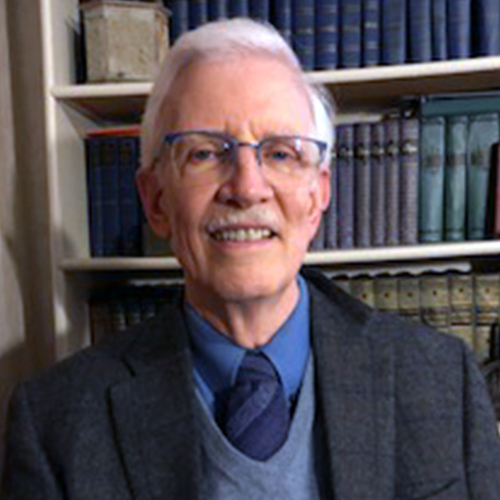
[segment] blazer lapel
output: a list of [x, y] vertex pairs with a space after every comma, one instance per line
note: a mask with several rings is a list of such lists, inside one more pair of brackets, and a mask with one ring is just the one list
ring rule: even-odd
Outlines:
[[336, 500], [374, 500], [392, 498], [394, 479], [394, 428], [393, 353], [390, 343], [377, 342], [376, 326], [372, 324], [374, 315], [365, 307], [354, 302], [330, 284], [323, 281], [321, 285], [322, 293], [311, 287], [311, 309], [313, 344], [316, 363], [317, 397], [319, 414], [326, 434], [330, 462], [331, 486]]
[[121, 450], [131, 489], [135, 500], [197, 499], [200, 472], [199, 441], [194, 413], [195, 396], [192, 375], [192, 364], [183, 317], [178, 306], [168, 305], [159, 319], [139, 333], [123, 358], [134, 374], [130, 380], [112, 387], [110, 391], [111, 414], [115, 424], [116, 438]]

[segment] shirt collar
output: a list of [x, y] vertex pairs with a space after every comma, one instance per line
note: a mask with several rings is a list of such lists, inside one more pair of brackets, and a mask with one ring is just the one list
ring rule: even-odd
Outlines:
[[[234, 381], [241, 361], [247, 350], [236, 344], [229, 338], [219, 332], [199, 314], [190, 304], [186, 302], [184, 308], [191, 339], [195, 371], [198, 375], [197, 380], [201, 378], [209, 392], [213, 395], [230, 387]], [[270, 341], [259, 349], [271, 360], [276, 368], [284, 387], [287, 398], [295, 398], [300, 387], [308, 360], [310, 348], [309, 321], [309, 297], [307, 287], [303, 278], [299, 274], [297, 278], [300, 292], [298, 301], [292, 313], [277, 331]]]

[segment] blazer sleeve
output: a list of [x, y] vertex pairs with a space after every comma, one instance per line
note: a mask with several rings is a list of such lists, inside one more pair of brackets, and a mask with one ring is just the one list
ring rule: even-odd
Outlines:
[[485, 381], [470, 351], [464, 346], [464, 443], [465, 469], [470, 500], [500, 500], [500, 440], [495, 417]]
[[0, 500], [63, 500], [63, 494], [57, 483], [54, 471], [50, 464], [47, 454], [42, 445], [33, 414], [31, 411], [27, 393], [22, 384], [15, 392], [10, 405], [7, 431], [5, 464], [0, 492]]

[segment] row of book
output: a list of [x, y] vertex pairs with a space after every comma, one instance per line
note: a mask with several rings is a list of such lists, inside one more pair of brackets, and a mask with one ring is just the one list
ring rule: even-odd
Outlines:
[[398, 64], [491, 55], [500, 53], [500, 3], [496, 0], [275, 0], [164, 0], [171, 13], [171, 42], [175, 41], [183, 32], [197, 27], [209, 21], [223, 18], [244, 16], [267, 21], [274, 25], [291, 44], [306, 70], [365, 67], [383, 64]]
[[[450, 105], [450, 110], [459, 110], [460, 114], [435, 114], [443, 109], [432, 100], [422, 105], [419, 118], [412, 114], [389, 115], [381, 121], [339, 125], [336, 129], [337, 141], [331, 175], [332, 201], [323, 218], [320, 230], [312, 242], [311, 250], [361, 248], [452, 241], [478, 240], [500, 238], [500, 161], [498, 153], [499, 127], [499, 112], [463, 114], [460, 105]], [[162, 247], [151, 233], [143, 216], [134, 178], [139, 164], [139, 140], [137, 127], [92, 130], [86, 138], [90, 245], [92, 256], [126, 256], [161, 255], [168, 251], [165, 243]], [[492, 99], [485, 98], [487, 104], [492, 106]], [[500, 97], [496, 98], [500, 111]]]
[[[458, 272], [386, 275], [363, 275], [352, 277], [339, 276], [332, 278], [335, 283], [354, 297], [376, 309], [400, 314], [418, 321], [422, 321], [445, 333], [457, 336], [466, 341], [472, 348], [479, 362], [484, 362], [497, 354], [498, 346], [491, 345], [490, 340], [492, 327], [500, 322], [500, 273], [464, 273]], [[154, 317], [159, 311], [172, 290], [165, 285], [125, 285], [96, 292], [89, 302], [92, 339], [94, 343], [108, 336]]]

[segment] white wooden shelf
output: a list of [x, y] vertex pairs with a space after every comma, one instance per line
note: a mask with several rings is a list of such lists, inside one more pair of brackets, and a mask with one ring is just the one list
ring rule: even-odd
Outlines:
[[[414, 97], [431, 94], [495, 90], [500, 88], [500, 55], [470, 59], [352, 69], [317, 71], [309, 73], [308, 77], [312, 82], [321, 83], [327, 86], [335, 97], [341, 112], [350, 112], [360, 110], [387, 108], [398, 104], [403, 96]], [[51, 95], [58, 101], [100, 120], [115, 122], [127, 122], [139, 120], [146, 100], [152, 88], [152, 82], [142, 83], [119, 83], [64, 85], [54, 86], [51, 90]]]
[[[480, 241], [476, 242], [427, 244], [411, 246], [383, 247], [366, 249], [333, 250], [308, 253], [305, 264], [323, 266], [347, 267], [359, 265], [370, 265], [408, 263], [420, 263], [457, 260], [464, 261], [484, 259], [490, 257], [500, 256], [500, 241]], [[82, 274], [113, 272], [134, 272], [177, 271], [181, 269], [176, 257], [160, 257], [150, 258], [140, 257], [132, 258], [109, 257], [107, 258], [76, 258], [63, 260], [60, 267], [65, 273], [71, 274], [75, 273]]]

